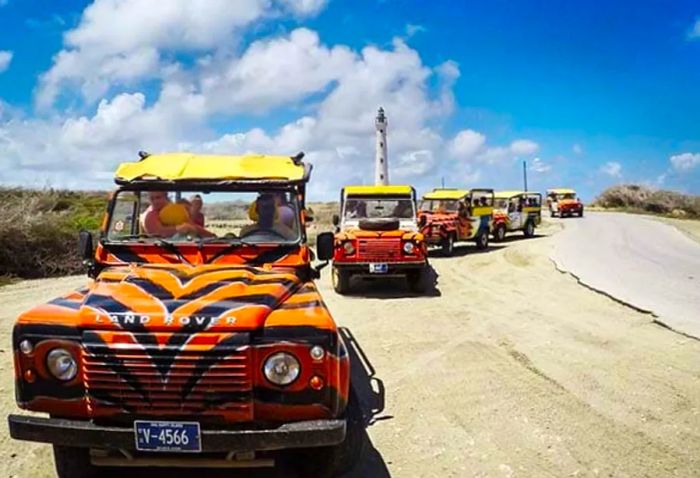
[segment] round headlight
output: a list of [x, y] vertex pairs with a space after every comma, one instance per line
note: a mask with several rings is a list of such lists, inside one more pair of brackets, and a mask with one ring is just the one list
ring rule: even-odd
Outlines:
[[354, 254], [355, 250], [354, 246], [353, 246], [352, 242], [346, 242], [343, 244], [343, 248], [346, 255], [350, 255]]
[[325, 353], [324, 348], [318, 345], [314, 345], [310, 350], [310, 355], [313, 360], [318, 361], [324, 358]]
[[19, 347], [22, 353], [26, 355], [30, 355], [32, 353], [34, 349], [33, 345], [30, 341], [25, 339], [20, 342]]
[[404, 244], [403, 249], [406, 254], [412, 254], [414, 251], [415, 247], [413, 243], [411, 242], [407, 242], [405, 243]]
[[297, 379], [300, 373], [300, 366], [298, 360], [291, 354], [285, 352], [281, 352], [272, 355], [265, 360], [264, 369], [265, 377], [274, 384], [279, 385], [289, 385]]
[[78, 368], [76, 360], [68, 350], [61, 348], [57, 348], [50, 351], [47, 356], [46, 363], [49, 372], [56, 378], [62, 381], [69, 381], [75, 378], [77, 374]]

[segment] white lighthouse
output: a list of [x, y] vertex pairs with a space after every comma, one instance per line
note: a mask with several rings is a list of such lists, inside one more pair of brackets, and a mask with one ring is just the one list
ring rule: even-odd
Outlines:
[[388, 168], [387, 145], [387, 119], [385, 115], [384, 109], [380, 107], [375, 121], [376, 135], [375, 178], [375, 185], [389, 185]]

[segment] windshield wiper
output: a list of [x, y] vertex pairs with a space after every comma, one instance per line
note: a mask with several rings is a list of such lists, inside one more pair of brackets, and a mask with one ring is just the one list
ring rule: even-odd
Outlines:
[[133, 234], [115, 237], [110, 239], [112, 241], [122, 241], [132, 239], [142, 239], [155, 238], [152, 235], [143, 233], [139, 233], [137, 234]]
[[228, 239], [226, 238], [213, 237], [209, 238], [203, 239], [200, 242], [200, 249], [203, 244], [215, 243], [219, 242], [228, 244], [227, 246], [215, 254], [209, 259], [205, 259], [205, 264], [208, 264], [238, 248], [242, 246], [247, 246], [253, 248], [257, 248], [260, 246], [256, 243], [249, 242], [239, 238], [232, 238]]
[[174, 254], [181, 260], [185, 262], [190, 265], [193, 264], [184, 256], [183, 256], [179, 248], [172, 243], [163, 239], [158, 239], [154, 241], [154, 244], [163, 248]]

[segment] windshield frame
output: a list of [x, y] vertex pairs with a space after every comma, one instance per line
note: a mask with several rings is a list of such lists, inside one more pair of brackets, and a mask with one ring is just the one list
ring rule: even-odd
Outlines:
[[[350, 222], [356, 222], [361, 218], [349, 218], [345, 217], [347, 204], [348, 200], [375, 201], [408, 201], [411, 203], [412, 211], [411, 217], [397, 217], [387, 216], [387, 218], [397, 219], [400, 221], [410, 221], [417, 222], [417, 215], [418, 211], [415, 197], [406, 195], [358, 195], [344, 196], [340, 208], [340, 218], [343, 223]], [[373, 219], [371, 216], [364, 219]]]
[[125, 245], [158, 246], [157, 242], [162, 239], [180, 246], [225, 245], [245, 238], [237, 237], [233, 238], [219, 237], [219, 241], [205, 240], [197, 236], [185, 241], [172, 241], [172, 237], [164, 237], [156, 236], [121, 240], [109, 237], [109, 232], [112, 222], [119, 195], [126, 192], [141, 193], [146, 193], [150, 191], [166, 191], [171, 194], [179, 192], [200, 194], [213, 193], [235, 193], [239, 192], [254, 193], [288, 193], [295, 207], [295, 226], [298, 232], [294, 240], [269, 242], [265, 241], [249, 241], [257, 246], [264, 247], [294, 247], [306, 244], [308, 240], [306, 228], [301, 218], [306, 207], [305, 202], [305, 183], [285, 183], [262, 181], [254, 183], [238, 183], [232, 186], [231, 182], [223, 183], [194, 182], [176, 183], [168, 181], [160, 182], [134, 182], [120, 186], [111, 193], [103, 226], [100, 231], [99, 240], [100, 244], [115, 245]]

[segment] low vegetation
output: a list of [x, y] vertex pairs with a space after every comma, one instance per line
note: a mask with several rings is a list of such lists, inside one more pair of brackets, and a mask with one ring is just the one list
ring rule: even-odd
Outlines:
[[622, 210], [633, 212], [657, 214], [679, 218], [700, 218], [700, 196], [687, 195], [678, 192], [663, 190], [657, 190], [641, 185], [627, 184], [629, 185], [619, 185], [611, 187], [602, 192], [591, 205], [604, 208]]
[[77, 251], [77, 234], [80, 229], [93, 230], [98, 229], [105, 210], [107, 195], [101, 192], [79, 192], [48, 189], [34, 190], [0, 187], [0, 202], [2, 209], [0, 216], [0, 285], [15, 278], [35, 278], [55, 276], [77, 273], [83, 270]]

